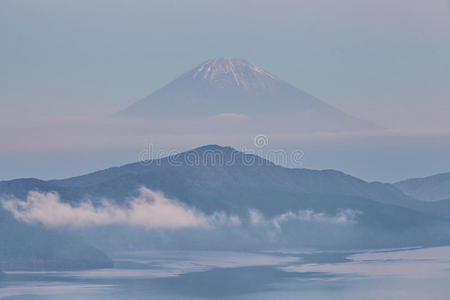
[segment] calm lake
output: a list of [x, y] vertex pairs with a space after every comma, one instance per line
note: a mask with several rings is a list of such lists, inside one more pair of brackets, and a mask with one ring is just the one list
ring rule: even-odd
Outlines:
[[200, 299], [209, 298], [232, 299], [404, 299], [450, 299], [450, 247], [394, 249], [350, 252], [324, 252], [285, 250], [264, 252], [175, 251], [161, 251], [122, 253], [114, 254], [115, 268], [98, 270], [62, 272], [7, 272], [5, 277], [0, 282], [0, 299], [55, 299], [82, 300], [125, 299], [129, 300], [148, 299]]

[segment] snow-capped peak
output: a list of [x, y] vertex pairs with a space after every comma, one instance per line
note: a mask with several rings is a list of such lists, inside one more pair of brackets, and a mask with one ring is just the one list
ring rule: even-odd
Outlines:
[[214, 58], [206, 61], [193, 70], [189, 75], [195, 80], [204, 80], [211, 84], [225, 87], [232, 86], [244, 88], [263, 88], [268, 86], [271, 81], [277, 81], [280, 79], [259, 67], [249, 63], [246, 61], [241, 59], [227, 58]]

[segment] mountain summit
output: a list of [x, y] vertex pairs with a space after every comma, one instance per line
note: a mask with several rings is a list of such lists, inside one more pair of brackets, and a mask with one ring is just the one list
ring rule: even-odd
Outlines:
[[306, 131], [325, 130], [329, 131], [350, 130], [364, 130], [378, 128], [368, 122], [363, 121], [350, 116], [329, 105], [313, 96], [296, 88], [290, 84], [265, 70], [242, 59], [228, 58], [217, 58], [207, 60], [179, 77], [165, 86], [120, 112], [119, 115], [130, 117], [173, 119], [199, 119], [223, 115], [236, 115], [254, 118], [262, 118], [268, 122], [281, 124], [288, 122], [288, 127]]
[[274, 81], [280, 81], [277, 77], [246, 61], [241, 59], [225, 58], [219, 58], [215, 59], [209, 59], [193, 70], [187, 73], [188, 77], [190, 76], [192, 80], [198, 80], [203, 81], [208, 84], [213, 85], [219, 88], [240, 88], [249, 90], [254, 89], [269, 89]]
[[[85, 202], [84, 198], [100, 205], [107, 199], [116, 206], [129, 208], [131, 203], [127, 200], [139, 196], [139, 188], [144, 187], [161, 193], [188, 209], [192, 209], [214, 221], [207, 231], [189, 231], [188, 239], [185, 231], [180, 231], [180, 237], [174, 241], [174, 245], [188, 249], [229, 249], [238, 245], [249, 245], [256, 241], [258, 249], [267, 249], [268, 244], [278, 248], [283, 241], [284, 248], [319, 247], [346, 249], [381, 247], [385, 248], [404, 247], [417, 245], [434, 246], [450, 242], [449, 203], [443, 203], [436, 207], [433, 203], [416, 201], [407, 196], [390, 184], [370, 183], [335, 170], [313, 170], [282, 167], [255, 155], [216, 145], [207, 145], [177, 154], [149, 161], [133, 163], [67, 179], [46, 181], [19, 179], [12, 181], [0, 182], [0, 197], [25, 199], [30, 191], [57, 192], [63, 201], [77, 208]], [[20, 227], [12, 227], [1, 218], [11, 211], [0, 207], [0, 244], [9, 246], [11, 227], [14, 233], [24, 232]], [[152, 248], [158, 244], [158, 234], [146, 238], [132, 234], [137, 238], [118, 242], [129, 248], [132, 244], [140, 245], [145, 239]], [[103, 229], [90, 239], [97, 244], [101, 240], [116, 243], [117, 239], [105, 238]], [[140, 216], [149, 212], [149, 218], [157, 214], [151, 210], [142, 209]], [[229, 225], [226, 216], [236, 216], [238, 221]], [[272, 235], [273, 230], [266, 226], [276, 223], [277, 236]], [[258, 231], [259, 225], [261, 230], [270, 233], [268, 240]], [[167, 205], [162, 205], [162, 211], [168, 211]], [[164, 243], [170, 239], [164, 233]], [[1, 268], [2, 250], [0, 246], [0, 264]], [[215, 237], [203, 240], [204, 235]], [[37, 209], [40, 216], [47, 206], [43, 210]], [[113, 229], [116, 237], [118, 227]], [[179, 218], [175, 212], [173, 220]], [[236, 232], [241, 227], [244, 231]]]

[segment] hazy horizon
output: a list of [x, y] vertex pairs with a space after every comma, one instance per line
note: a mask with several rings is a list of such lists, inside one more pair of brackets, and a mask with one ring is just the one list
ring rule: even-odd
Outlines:
[[[0, 49], [0, 60], [5, 67], [1, 73], [0, 119], [0, 179], [11, 179], [20, 177], [61, 178], [135, 161], [149, 143], [158, 148], [183, 150], [214, 143], [240, 148], [251, 145], [254, 134], [266, 134], [270, 139], [270, 148], [297, 149], [305, 152], [303, 167], [321, 169], [338, 169], [368, 180], [392, 181], [450, 171], [450, 120], [447, 116], [450, 111], [449, 63], [450, 59], [450, 13], [448, 1], [383, 1], [349, 1], [341, 3], [325, 0], [312, 3], [289, 1], [228, 1], [224, 3], [198, 0], [185, 3], [162, 1], [136, 1], [131, 4], [119, 1], [74, 2], [48, 0], [31, 3], [22, 1], [5, 1], [1, 3], [1, 31], [6, 47]], [[136, 125], [112, 121], [107, 117], [155, 91], [208, 58], [222, 56], [243, 58], [348, 114], [383, 126], [387, 129], [376, 133], [294, 136], [289, 132], [260, 132], [256, 130], [233, 134], [229, 132], [214, 134], [193, 128], [181, 133], [176, 127], [187, 127], [181, 122], [172, 124], [173, 129], [156, 132]]]

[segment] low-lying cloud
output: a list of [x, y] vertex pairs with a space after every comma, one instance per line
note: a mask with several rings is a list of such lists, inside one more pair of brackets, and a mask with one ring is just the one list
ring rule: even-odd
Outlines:
[[356, 210], [348, 209], [344, 209], [339, 211], [338, 211], [336, 215], [331, 215], [323, 213], [316, 213], [311, 210], [301, 210], [296, 213], [290, 211], [281, 215], [277, 216], [273, 219], [273, 223], [276, 228], [280, 228], [282, 223], [290, 221], [300, 221], [320, 223], [339, 224], [351, 224], [356, 223], [358, 215], [362, 213]]
[[74, 205], [60, 200], [60, 196], [54, 192], [44, 193], [33, 191], [28, 194], [26, 200], [10, 199], [2, 201], [3, 208], [8, 211], [19, 221], [30, 224], [39, 223], [51, 228], [81, 228], [101, 226], [120, 225], [139, 227], [150, 229], [167, 229], [171, 230], [193, 228], [205, 229], [225, 226], [230, 227], [249, 227], [281, 230], [284, 223], [293, 222], [299, 222], [333, 224], [355, 224], [362, 212], [350, 209], [341, 209], [335, 215], [309, 210], [289, 211], [267, 219], [258, 209], [249, 209], [247, 216], [230, 215], [224, 212], [217, 212], [207, 215], [170, 198], [142, 186], [137, 197], [130, 199], [122, 206], [106, 199], [95, 205], [90, 201], [85, 201]]
[[57, 193], [48, 193], [30, 192], [25, 202], [18, 199], [4, 200], [2, 205], [6, 210], [10, 211], [17, 220], [27, 223], [40, 223], [49, 227], [69, 227], [76, 228], [113, 225], [125, 225], [138, 226], [153, 229], [177, 229], [199, 227], [207, 226], [208, 222], [207, 218], [201, 213], [186, 207], [175, 201], [166, 197], [162, 194], [143, 187], [139, 191], [139, 196], [128, 201], [125, 206], [120, 206], [109, 201], [102, 201], [100, 205], [95, 205], [90, 202], [83, 202], [77, 205], [62, 202]]
[[305, 210], [300, 210], [296, 212], [289, 211], [285, 213], [276, 216], [268, 220], [257, 210], [254, 209], [249, 211], [249, 218], [250, 224], [255, 226], [264, 224], [265, 225], [271, 225], [277, 229], [281, 229], [283, 223], [292, 222], [302, 222], [315, 223], [338, 224], [353, 224], [357, 222], [358, 216], [362, 214], [362, 212], [357, 210], [349, 209], [341, 209], [334, 215], [327, 214], [322, 212], [315, 212], [309, 209]]

